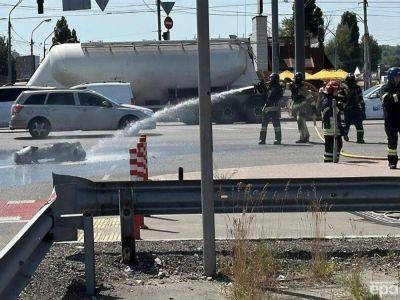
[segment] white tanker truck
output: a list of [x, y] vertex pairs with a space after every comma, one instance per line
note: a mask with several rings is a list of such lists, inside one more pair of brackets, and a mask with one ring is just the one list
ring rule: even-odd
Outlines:
[[[198, 75], [197, 56], [197, 41], [177, 41], [155, 42], [112, 43], [90, 43], [57, 45], [53, 47], [29, 81], [27, 85], [38, 86], [50, 86], [60, 88], [67, 88], [84, 83], [122, 81], [131, 83], [136, 100], [135, 104], [157, 109], [197, 96]], [[211, 56], [211, 78], [212, 92], [218, 92], [245, 87], [250, 88], [231, 94], [213, 105], [213, 118], [216, 123], [231, 123], [237, 121], [260, 122], [260, 112], [264, 101], [260, 95], [255, 94], [252, 87], [258, 80], [252, 60], [252, 54], [248, 40], [230, 39], [210, 40]], [[187, 123], [197, 123], [197, 107], [188, 108], [179, 115], [180, 119]]]

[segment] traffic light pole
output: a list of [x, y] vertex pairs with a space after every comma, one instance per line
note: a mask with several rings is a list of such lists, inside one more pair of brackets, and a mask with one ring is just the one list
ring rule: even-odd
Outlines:
[[157, 0], [156, 2], [157, 8], [158, 26], [158, 40], [161, 41], [162, 39], [161, 21], [161, 0]]
[[212, 134], [211, 111], [211, 94], [210, 63], [209, 21], [209, 4], [208, 0], [197, 0], [197, 24], [198, 46], [198, 66], [199, 74], [198, 78], [200, 129], [201, 172], [201, 191], [202, 211], [203, 233], [203, 257], [204, 271], [207, 277], [215, 275], [216, 269], [215, 236], [214, 201], [213, 196], [214, 192], [213, 187], [213, 165]]

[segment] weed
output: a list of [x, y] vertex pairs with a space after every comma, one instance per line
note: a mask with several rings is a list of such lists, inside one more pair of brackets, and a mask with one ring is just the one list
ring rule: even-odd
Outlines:
[[346, 290], [350, 295], [352, 299], [357, 300], [377, 300], [382, 299], [377, 295], [373, 294], [369, 291], [367, 286], [364, 283], [362, 279], [362, 271], [360, 266], [356, 266], [353, 270], [350, 275], [346, 278], [345, 278], [343, 283], [346, 289]]

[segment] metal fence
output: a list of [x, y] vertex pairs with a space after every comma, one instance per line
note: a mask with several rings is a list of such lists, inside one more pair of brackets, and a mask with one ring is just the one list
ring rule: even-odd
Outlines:
[[[121, 226], [121, 252], [124, 262], [130, 264], [135, 261], [135, 242], [133, 218], [135, 214], [155, 215], [178, 214], [201, 214], [201, 188], [199, 180], [177, 181], [122, 182], [94, 182], [81, 178], [54, 174], [53, 179], [57, 197], [45, 205], [36, 215], [0, 253], [0, 269], [2, 273], [0, 280], [0, 299], [16, 298], [29, 281], [38, 265], [54, 242], [76, 240], [78, 229], [84, 229], [86, 283], [87, 293], [91, 295], [95, 294], [93, 223], [93, 217], [119, 215]], [[214, 180], [214, 197], [215, 213], [237, 213], [245, 211], [258, 213], [269, 212], [305, 212], [317, 204], [323, 211], [344, 211], [342, 212], [400, 210], [400, 178], [390, 177], [370, 177], [364, 178], [279, 179]]]

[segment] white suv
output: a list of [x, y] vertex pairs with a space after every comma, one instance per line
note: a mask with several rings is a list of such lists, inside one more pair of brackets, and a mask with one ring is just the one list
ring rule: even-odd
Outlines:
[[147, 119], [146, 121], [140, 123], [140, 129], [154, 129], [157, 123], [152, 119], [153, 111], [145, 108], [126, 104], [120, 105], [108, 99], [101, 95], [91, 91], [69, 90], [48, 90], [42, 91], [23, 92], [17, 99], [15, 103], [12, 107], [12, 115], [10, 123], [10, 129], [28, 129], [32, 137], [37, 138], [45, 138], [52, 131], [93, 130], [110, 130], [121, 129], [126, 127], [137, 121]]

